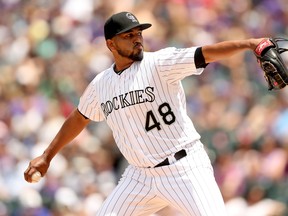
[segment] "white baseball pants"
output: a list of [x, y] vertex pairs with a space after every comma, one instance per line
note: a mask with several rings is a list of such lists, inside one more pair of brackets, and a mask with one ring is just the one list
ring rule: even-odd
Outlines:
[[186, 150], [188, 155], [170, 165], [154, 168], [143, 168], [135, 167], [131, 165], [127, 167], [119, 183], [112, 193], [105, 201], [98, 212], [97, 216], [148, 216], [158, 211], [166, 206], [170, 205], [180, 211], [184, 216], [227, 216], [223, 199], [214, 177], [213, 171], [210, 160], [202, 144], [199, 140], [193, 146]]

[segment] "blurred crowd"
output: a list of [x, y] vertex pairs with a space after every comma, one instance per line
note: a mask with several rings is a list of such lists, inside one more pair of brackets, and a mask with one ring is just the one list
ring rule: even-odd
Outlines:
[[[104, 0], [0, 0], [0, 192], [0, 216], [87, 216], [94, 215], [105, 198], [115, 186], [127, 164], [115, 145], [111, 132], [105, 123], [92, 123], [70, 144], [65, 147], [53, 160], [47, 175], [39, 183], [31, 184], [25, 182], [23, 174], [30, 160], [41, 153], [53, 138], [70, 112], [77, 106], [79, 98], [93, 77], [112, 64], [112, 59], [103, 36], [103, 26], [106, 19], [113, 13], [121, 11], [131, 11], [139, 18], [140, 22], [151, 22], [153, 27], [143, 32], [146, 51], [153, 51], [169, 46], [181, 47], [198, 46], [226, 40], [256, 37], [288, 36], [288, 7], [287, 0]], [[263, 75], [252, 52], [245, 52], [221, 62], [210, 64], [202, 75], [189, 77], [183, 81], [187, 96], [187, 108], [196, 128], [201, 135], [215, 169], [215, 176], [225, 200], [229, 216], [280, 216], [288, 215], [288, 118], [288, 87], [278, 91], [268, 91]], [[172, 208], [167, 208], [156, 215], [181, 215]], [[288, 62], [287, 56], [282, 57]]]

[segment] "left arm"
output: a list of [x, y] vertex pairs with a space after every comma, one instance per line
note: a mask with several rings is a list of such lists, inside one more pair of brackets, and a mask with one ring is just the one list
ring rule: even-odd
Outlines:
[[217, 43], [210, 45], [206, 45], [202, 47], [202, 52], [206, 63], [209, 63], [224, 59], [232, 56], [233, 55], [245, 50], [254, 50], [256, 47], [264, 38], [251, 38], [253, 39], [225, 41]]

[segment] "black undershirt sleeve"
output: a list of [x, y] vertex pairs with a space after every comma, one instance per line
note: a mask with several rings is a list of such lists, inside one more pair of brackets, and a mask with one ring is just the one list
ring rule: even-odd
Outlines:
[[205, 60], [205, 59], [202, 52], [202, 47], [198, 47], [195, 52], [194, 60], [195, 62], [196, 68], [204, 68], [210, 63], [206, 63]]

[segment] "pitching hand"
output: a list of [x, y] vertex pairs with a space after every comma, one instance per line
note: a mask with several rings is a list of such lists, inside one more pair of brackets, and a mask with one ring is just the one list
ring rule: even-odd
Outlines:
[[45, 175], [49, 167], [50, 163], [42, 154], [41, 156], [34, 158], [36, 159], [31, 160], [28, 167], [24, 173], [24, 177], [27, 182], [32, 183], [32, 176], [35, 172], [39, 171], [40, 172], [42, 177]]

